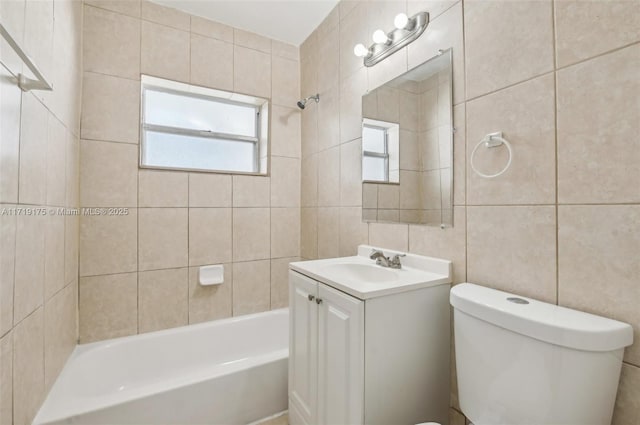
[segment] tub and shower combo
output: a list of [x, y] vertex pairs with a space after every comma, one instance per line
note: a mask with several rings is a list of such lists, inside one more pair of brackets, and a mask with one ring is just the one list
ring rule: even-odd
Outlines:
[[288, 314], [288, 308], [261, 313], [220, 320], [189, 326], [77, 346], [67, 362], [34, 421], [34, 425], [91, 424], [156, 424], [179, 423], [248, 424], [287, 410]]

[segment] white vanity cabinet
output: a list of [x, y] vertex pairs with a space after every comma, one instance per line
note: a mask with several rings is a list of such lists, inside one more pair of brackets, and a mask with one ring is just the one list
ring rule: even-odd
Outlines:
[[363, 423], [363, 386], [364, 364], [363, 346], [364, 342], [364, 302], [327, 286], [296, 272], [290, 271], [290, 345], [289, 378], [290, 410], [289, 420], [291, 425], [298, 424], [350, 424]]
[[333, 281], [325, 278], [313, 268], [317, 263], [321, 266], [329, 260], [292, 263], [289, 273], [290, 318], [289, 393], [289, 424], [294, 425], [345, 425], [349, 424], [386, 425], [416, 424], [431, 421], [446, 425], [448, 421], [449, 392], [450, 320], [449, 302], [450, 276], [434, 280], [429, 284], [408, 285], [404, 290], [379, 291], [346, 293], [345, 286], [334, 285]]

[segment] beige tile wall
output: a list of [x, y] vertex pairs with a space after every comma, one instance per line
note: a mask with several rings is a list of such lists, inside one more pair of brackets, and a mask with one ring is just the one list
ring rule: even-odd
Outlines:
[[[84, 7], [84, 84], [81, 135], [80, 199], [83, 207], [128, 207], [128, 215], [81, 217], [79, 269], [80, 342], [95, 341], [287, 306], [287, 264], [300, 256], [300, 113], [295, 104], [300, 97], [298, 48], [208, 20], [139, 0], [106, 1], [86, 0]], [[138, 168], [140, 77], [142, 73], [193, 84], [271, 98], [271, 173], [268, 177], [148, 170]], [[201, 287], [197, 283], [199, 265], [224, 264], [226, 281], [219, 287]]]
[[78, 208], [80, 110], [82, 63], [82, 6], [80, 2], [69, 0], [47, 0], [35, 1], [13, 0], [0, 2], [0, 16], [3, 24], [39, 67], [53, 86], [53, 92], [35, 91], [22, 93], [15, 83], [15, 76], [27, 68], [3, 40], [0, 44], [0, 424], [30, 424], [77, 341], [78, 328], [78, 215], [64, 215], [59, 209]]
[[[343, 0], [300, 47], [302, 93], [320, 92], [321, 103], [306, 109], [302, 115], [301, 256], [308, 259], [354, 254], [358, 243], [367, 243], [454, 260], [454, 282], [470, 281], [625, 321], [634, 327], [636, 340], [640, 339], [640, 262], [637, 257], [640, 250], [640, 102], [640, 3], [636, 1], [537, 0], [533, 1], [436, 1], [424, 0], [354, 1]], [[353, 205], [354, 197], [343, 199], [334, 195], [334, 188], [350, 185], [352, 169], [359, 167], [358, 158], [348, 159], [344, 148], [360, 137], [361, 104], [357, 99], [363, 94], [452, 46], [454, 71], [454, 227], [446, 229], [411, 225], [362, 223], [359, 215], [363, 204]], [[395, 13], [416, 11], [430, 11], [432, 22], [419, 40], [370, 69], [351, 53], [355, 43], [367, 43], [374, 28], [391, 30]], [[468, 165], [468, 153], [486, 133], [501, 130], [512, 143], [515, 153], [511, 169], [499, 178], [484, 181], [473, 174]], [[640, 342], [626, 350], [614, 425], [640, 425]], [[479, 160], [490, 171], [501, 166], [506, 158], [497, 150], [493, 156]], [[465, 423], [453, 393], [451, 423]]]

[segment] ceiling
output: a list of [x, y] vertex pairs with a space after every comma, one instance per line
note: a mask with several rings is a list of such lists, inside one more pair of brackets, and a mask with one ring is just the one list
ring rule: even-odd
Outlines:
[[241, 29], [259, 34], [267, 37], [299, 46], [324, 19], [335, 6], [339, 0], [151, 0], [157, 3], [232, 26]]

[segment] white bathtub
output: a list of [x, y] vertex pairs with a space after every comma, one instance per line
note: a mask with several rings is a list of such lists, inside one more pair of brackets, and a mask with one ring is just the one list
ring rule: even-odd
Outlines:
[[283, 411], [287, 408], [288, 309], [282, 309], [269, 312], [237, 317], [150, 333], [77, 346], [70, 357], [35, 419], [33, 424], [110, 424], [247, 424]]

